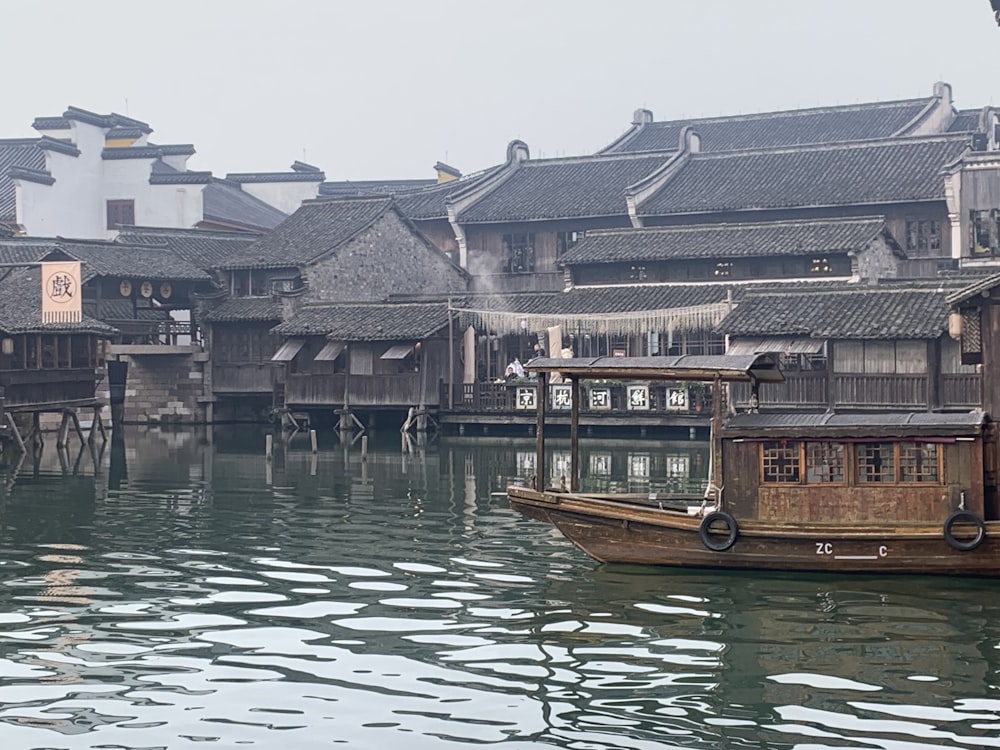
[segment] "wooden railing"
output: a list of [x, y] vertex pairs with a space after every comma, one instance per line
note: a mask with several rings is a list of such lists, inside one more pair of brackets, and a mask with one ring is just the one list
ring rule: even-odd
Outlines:
[[188, 343], [200, 343], [202, 339], [201, 330], [191, 322], [168, 319], [158, 320], [111, 319], [103, 321], [119, 330], [123, 339], [128, 339], [132, 344], [169, 345], [178, 345]]
[[[786, 373], [784, 383], [769, 383], [759, 388], [759, 405], [764, 406], [778, 406], [788, 408], [802, 408], [807, 409], [826, 408], [829, 402], [827, 380], [827, 373], [810, 371], [808, 372]], [[751, 390], [749, 383], [733, 383], [730, 387], [731, 398], [736, 408], [745, 408], [749, 406]]]
[[32, 370], [14, 370], [0, 371], [0, 384], [3, 388], [4, 399], [8, 408], [20, 405], [66, 402], [94, 399], [98, 375], [98, 371], [91, 367], [83, 368]]
[[961, 374], [945, 374], [941, 376], [941, 402], [943, 407], [967, 407], [972, 408], [982, 405], [981, 382], [981, 375], [977, 373], [963, 373]]
[[[981, 404], [980, 375], [975, 373], [945, 374], [940, 377], [938, 403], [930, 403], [931, 383], [928, 375], [835, 373], [832, 377], [833, 408], [879, 409], [972, 408]], [[824, 372], [785, 373], [786, 380], [782, 383], [762, 385], [760, 389], [760, 405], [779, 408], [804, 409], [826, 408], [830, 405], [828, 373]], [[734, 383], [731, 387], [731, 397], [737, 409], [749, 406], [750, 386], [745, 383]]]
[[929, 404], [929, 379], [927, 375], [875, 374], [845, 374], [835, 373], [833, 378], [834, 402], [836, 407], [865, 408], [887, 408], [891, 407], [926, 408]]
[[437, 382], [427, 384], [425, 393], [421, 393], [422, 380], [420, 373], [406, 373], [386, 375], [352, 375], [349, 379], [342, 373], [324, 375], [294, 374], [287, 375], [285, 390], [285, 403], [297, 405], [343, 405], [345, 401], [345, 380], [347, 380], [346, 403], [352, 406], [403, 407], [423, 405], [437, 407], [439, 395]]

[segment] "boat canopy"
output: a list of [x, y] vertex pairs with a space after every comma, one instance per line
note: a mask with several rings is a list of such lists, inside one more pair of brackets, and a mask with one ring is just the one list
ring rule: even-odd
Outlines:
[[986, 418], [981, 408], [964, 412], [943, 412], [813, 413], [745, 413], [728, 416], [722, 428], [726, 438], [760, 439], [841, 438], [864, 440], [883, 438], [912, 438], [975, 437], [981, 435]]
[[773, 355], [765, 354], [723, 355], [691, 355], [638, 357], [536, 358], [523, 365], [526, 371], [540, 373], [560, 372], [564, 377], [579, 379], [623, 379], [689, 381], [713, 381], [717, 378], [724, 382], [783, 382], [784, 378]]

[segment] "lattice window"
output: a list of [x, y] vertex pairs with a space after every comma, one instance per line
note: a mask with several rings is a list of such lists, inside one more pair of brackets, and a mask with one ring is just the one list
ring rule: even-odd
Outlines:
[[806, 482], [811, 483], [844, 483], [844, 445], [837, 443], [806, 443]]
[[932, 443], [902, 443], [899, 452], [900, 482], [939, 483], [939, 445]]
[[862, 443], [857, 445], [857, 479], [859, 483], [895, 483], [895, 464], [894, 445], [890, 443]]
[[962, 321], [961, 344], [961, 364], [967, 365], [982, 364], [982, 329], [980, 308], [966, 308], [961, 311]]
[[765, 442], [762, 447], [762, 482], [767, 483], [798, 483], [800, 478], [800, 442]]

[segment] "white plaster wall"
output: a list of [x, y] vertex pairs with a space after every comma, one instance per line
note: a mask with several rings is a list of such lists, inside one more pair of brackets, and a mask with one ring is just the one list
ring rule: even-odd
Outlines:
[[[117, 159], [104, 161], [104, 177], [102, 187], [102, 214], [106, 220], [106, 213], [103, 207], [108, 200], [135, 200], [135, 221], [137, 225], [173, 228], [186, 228], [194, 226], [202, 217], [202, 185], [149, 185], [149, 178], [154, 159]], [[116, 233], [112, 229], [101, 236], [113, 237]]]
[[247, 182], [241, 183], [242, 190], [249, 194], [288, 214], [294, 213], [304, 200], [316, 198], [318, 194], [320, 181], [308, 182], [297, 182], [253, 183]]
[[71, 138], [82, 154], [75, 157], [49, 150], [45, 152], [47, 169], [55, 180], [53, 186], [17, 180], [18, 200], [18, 221], [30, 236], [63, 236], [98, 239], [106, 237], [105, 225], [106, 217], [100, 188], [102, 164], [101, 153], [104, 143], [104, 131], [100, 128], [72, 121]]

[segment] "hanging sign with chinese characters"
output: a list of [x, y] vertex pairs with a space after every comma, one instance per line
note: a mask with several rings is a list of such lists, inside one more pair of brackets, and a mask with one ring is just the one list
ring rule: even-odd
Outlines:
[[42, 323], [79, 323], [82, 319], [81, 288], [81, 267], [79, 262], [42, 262], [41, 273]]

